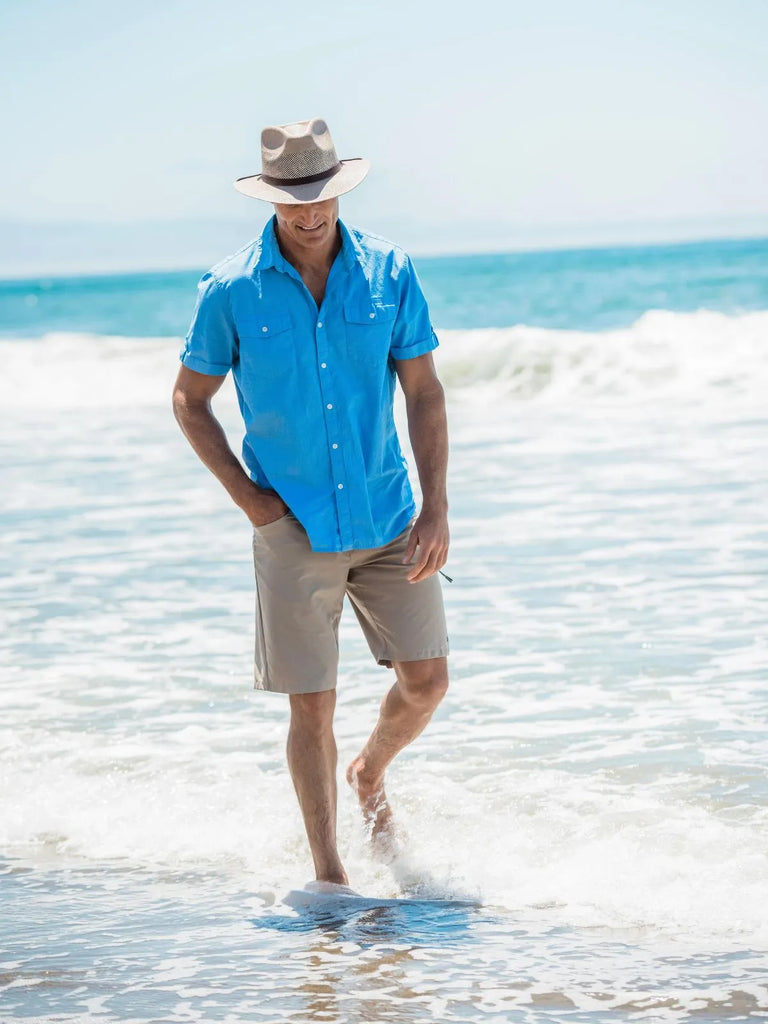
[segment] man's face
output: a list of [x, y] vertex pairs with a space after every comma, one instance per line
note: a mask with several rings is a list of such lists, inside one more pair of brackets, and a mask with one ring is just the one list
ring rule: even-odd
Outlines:
[[292, 248], [298, 247], [312, 251], [326, 247], [335, 239], [338, 214], [338, 197], [323, 201], [305, 204], [274, 204], [278, 225], [278, 232], [281, 241], [285, 242]]

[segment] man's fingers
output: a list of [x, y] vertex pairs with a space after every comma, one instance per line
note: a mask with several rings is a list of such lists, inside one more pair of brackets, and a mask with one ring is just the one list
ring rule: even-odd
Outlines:
[[418, 562], [414, 564], [407, 576], [408, 582], [416, 582], [419, 578], [425, 567], [427, 565], [428, 559], [422, 555]]
[[442, 548], [435, 548], [435, 549], [423, 551], [419, 561], [415, 563], [408, 575], [409, 582], [417, 582], [427, 578], [438, 570], [445, 560]]

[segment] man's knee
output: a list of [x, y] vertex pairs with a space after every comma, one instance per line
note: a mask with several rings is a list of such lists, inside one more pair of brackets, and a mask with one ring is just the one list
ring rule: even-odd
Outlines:
[[409, 703], [431, 708], [437, 706], [446, 694], [449, 684], [446, 657], [412, 662], [396, 662], [395, 667], [402, 694]]
[[297, 694], [290, 694], [291, 726], [311, 731], [321, 731], [329, 727], [332, 722], [336, 703], [336, 690], [328, 690], [315, 693]]

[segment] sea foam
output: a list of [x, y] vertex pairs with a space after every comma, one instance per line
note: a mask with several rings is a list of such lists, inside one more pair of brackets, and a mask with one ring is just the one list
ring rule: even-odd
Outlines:
[[[509, 399], [578, 403], [663, 399], [688, 402], [755, 401], [764, 396], [768, 382], [768, 361], [765, 357], [765, 338], [768, 334], [768, 311], [729, 315], [705, 310], [693, 313], [649, 311], [628, 328], [596, 332], [555, 330], [526, 326], [469, 330], [437, 330], [441, 344], [435, 356], [442, 380], [450, 390], [485, 394], [488, 389]], [[179, 339], [149, 339], [63, 333], [52, 333], [36, 339], [0, 340], [4, 371], [0, 383], [0, 405], [5, 408], [135, 407], [166, 403], [178, 362]]]
[[[451, 687], [431, 725], [391, 768], [387, 788], [409, 841], [395, 872], [369, 858], [358, 808], [342, 782], [339, 830], [342, 854], [356, 888], [389, 896], [406, 875], [422, 892], [481, 896], [486, 917], [463, 936], [465, 956], [447, 956], [442, 938], [423, 950], [437, 992], [484, 989], [483, 1011], [522, 1021], [534, 996], [559, 1021], [563, 1005], [599, 1020], [660, 1006], [653, 1020], [691, 1021], [702, 1004], [734, 1015], [765, 1007], [768, 883], [766, 560], [766, 312], [733, 316], [657, 312], [622, 330], [597, 333], [518, 328], [442, 332], [436, 360], [449, 397], [452, 584], [443, 584], [451, 638]], [[183, 929], [167, 922], [174, 907], [189, 918], [190, 988], [207, 983], [209, 967], [229, 988], [234, 973], [215, 959], [229, 931], [210, 925], [216, 912], [242, 923], [257, 892], [272, 900], [310, 878], [311, 862], [284, 758], [288, 711], [282, 697], [252, 692], [253, 588], [249, 524], [184, 442], [169, 407], [180, 341], [69, 335], [0, 342], [3, 488], [0, 528], [0, 841], [9, 860], [7, 889], [70, 929], [55, 948], [77, 958], [125, 915], [105, 976], [126, 963], [125, 936], [135, 929], [137, 977], [149, 977], [158, 935], [178, 954]], [[372, 659], [348, 610], [341, 621], [341, 665], [336, 723], [341, 766], [359, 751], [392, 676]], [[267, 985], [296, 964], [284, 955], [288, 932], [255, 934], [250, 926], [235, 956], [253, 988], [253, 948], [265, 957]], [[229, 381], [213, 404], [236, 441], [242, 430]], [[395, 937], [411, 970], [401, 991], [421, 990], [411, 930]], [[43, 925], [16, 958], [36, 971]], [[437, 999], [426, 1012], [442, 1019], [479, 1020], [459, 1005], [447, 1017]], [[373, 922], [345, 934], [367, 951]], [[346, 991], [351, 958], [344, 947], [338, 974]], [[315, 936], [300, 955], [317, 959]], [[84, 878], [77, 904], [71, 882]]]

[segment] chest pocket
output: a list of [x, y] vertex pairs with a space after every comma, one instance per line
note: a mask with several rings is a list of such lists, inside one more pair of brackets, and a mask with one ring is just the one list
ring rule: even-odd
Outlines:
[[344, 307], [344, 315], [348, 350], [352, 359], [366, 365], [386, 363], [388, 355], [398, 307], [394, 304], [387, 304], [370, 297], [364, 300], [348, 300]]
[[266, 341], [286, 332], [291, 328], [290, 316], [285, 312], [266, 313], [261, 317], [250, 315], [237, 320], [237, 329], [240, 339], [258, 339]]
[[293, 370], [295, 365], [295, 353], [290, 315], [284, 311], [265, 312], [260, 316], [250, 314], [237, 320], [237, 328], [240, 344], [240, 361], [242, 373], [250, 381], [264, 386], [276, 381]]

